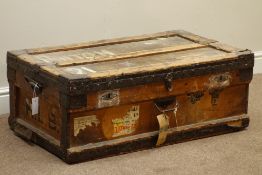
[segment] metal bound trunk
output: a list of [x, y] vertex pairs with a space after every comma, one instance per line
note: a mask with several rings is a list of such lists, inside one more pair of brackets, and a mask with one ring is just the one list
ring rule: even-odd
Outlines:
[[248, 126], [249, 118], [247, 114], [248, 102], [248, 87], [253, 75], [254, 56], [251, 51], [236, 48], [183, 31], [170, 31], [155, 34], [130, 37], [54, 47], [13, 51], [7, 52], [8, 74], [8, 79], [10, 87], [10, 113], [9, 122], [11, 129], [20, 136], [37, 144], [58, 156], [68, 163], [72, 163], [125, 153], [208, 136], [240, 130]]

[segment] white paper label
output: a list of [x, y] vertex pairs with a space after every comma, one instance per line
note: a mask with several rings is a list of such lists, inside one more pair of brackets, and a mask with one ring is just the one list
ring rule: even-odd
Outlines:
[[35, 97], [33, 98], [32, 99], [32, 115], [34, 115], [38, 114], [39, 106], [39, 97]]

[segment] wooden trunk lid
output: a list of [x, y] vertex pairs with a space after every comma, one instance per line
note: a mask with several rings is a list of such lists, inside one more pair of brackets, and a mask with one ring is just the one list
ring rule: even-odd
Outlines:
[[[33, 49], [11, 52], [9, 53], [17, 56], [18, 60], [28, 63], [33, 66], [36, 65], [42, 71], [53, 77], [58, 77], [68, 81], [71, 87], [67, 87], [67, 91], [71, 93], [79, 93], [89, 90], [97, 90], [117, 88], [125, 86], [129, 86], [162, 80], [166, 79], [167, 75], [173, 79], [185, 76], [190, 76], [199, 74], [203, 74], [225, 68], [229, 70], [239, 68], [246, 68], [253, 67], [253, 55], [250, 51], [236, 48], [205, 38], [183, 31], [170, 31], [155, 34], [109, 40], [106, 40], [56, 47]], [[231, 65], [226, 63], [231, 61]]]

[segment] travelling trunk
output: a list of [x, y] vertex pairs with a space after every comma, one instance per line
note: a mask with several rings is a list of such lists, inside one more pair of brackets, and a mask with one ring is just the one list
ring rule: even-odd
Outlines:
[[73, 163], [136, 151], [160, 146], [244, 129], [249, 123], [249, 118], [247, 114], [248, 104], [248, 88], [253, 75], [254, 55], [250, 50], [237, 48], [184, 31], [169, 31], [154, 34], [106, 40], [54, 47], [11, 51], [7, 53], [8, 79], [10, 87], [10, 111], [9, 124], [11, 129], [19, 136], [37, 144], [69, 163]]

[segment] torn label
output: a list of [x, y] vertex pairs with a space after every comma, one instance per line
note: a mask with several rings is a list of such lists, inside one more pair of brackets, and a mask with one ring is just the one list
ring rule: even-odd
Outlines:
[[96, 128], [100, 123], [101, 122], [97, 119], [96, 115], [92, 115], [90, 116], [86, 116], [82, 117], [74, 118], [74, 136], [77, 136], [79, 134], [80, 130], [83, 130], [88, 126], [92, 127], [94, 125]]
[[112, 137], [116, 137], [124, 135], [127, 135], [133, 133], [135, 131], [137, 122], [139, 118], [139, 106], [132, 106], [131, 108], [123, 118], [117, 118], [112, 120], [114, 131], [114, 133]]

